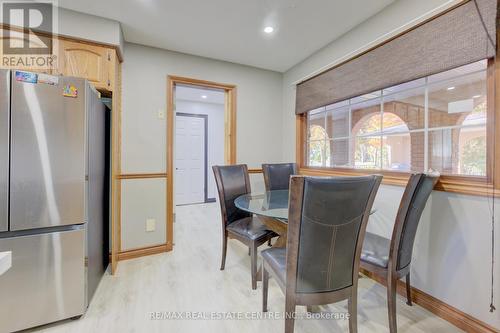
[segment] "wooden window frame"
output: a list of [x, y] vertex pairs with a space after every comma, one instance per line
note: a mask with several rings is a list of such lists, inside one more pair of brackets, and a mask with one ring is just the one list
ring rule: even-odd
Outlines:
[[[500, 81], [500, 60], [496, 56], [496, 60], [492, 59], [488, 60], [487, 75], [487, 122], [486, 126], [487, 130], [487, 173], [486, 177], [469, 176], [461, 175], [441, 175], [439, 182], [435, 185], [435, 190], [464, 194], [486, 196], [497, 196], [500, 192], [500, 144], [494, 144], [500, 141], [500, 111], [495, 108], [496, 105], [500, 105], [500, 94], [497, 87]], [[376, 173], [384, 176], [382, 183], [387, 185], [406, 186], [408, 180], [411, 173], [407, 172], [392, 171], [377, 169], [361, 169], [338, 167], [315, 167], [307, 166], [306, 146], [307, 138], [307, 113], [296, 115], [296, 162], [299, 167], [299, 173], [312, 176], [356, 176]]]

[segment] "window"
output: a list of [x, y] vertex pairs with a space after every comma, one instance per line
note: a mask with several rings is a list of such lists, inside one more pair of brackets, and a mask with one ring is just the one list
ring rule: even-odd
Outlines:
[[412, 172], [420, 172], [431, 169], [446, 175], [487, 176], [487, 59], [469, 65], [346, 100], [308, 112], [307, 119], [306, 165], [313, 167], [345, 168]]

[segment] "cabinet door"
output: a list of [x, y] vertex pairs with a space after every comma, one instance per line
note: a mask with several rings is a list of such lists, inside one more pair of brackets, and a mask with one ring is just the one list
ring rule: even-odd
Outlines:
[[111, 90], [110, 69], [109, 69], [111, 62], [111, 55], [108, 48], [87, 44], [68, 41], [64, 40], [60, 40], [59, 69], [62, 75], [79, 77], [87, 79], [97, 88]]

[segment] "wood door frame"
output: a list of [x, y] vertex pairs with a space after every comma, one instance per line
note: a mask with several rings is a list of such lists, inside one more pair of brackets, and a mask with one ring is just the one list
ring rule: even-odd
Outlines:
[[198, 114], [182, 112], [175, 112], [175, 117], [180, 116], [196, 118], [200, 118], [204, 120], [204, 164], [203, 162], [204, 168], [204, 184], [203, 182], [204, 190], [204, 199], [203, 203], [206, 203], [208, 199], [208, 114]]
[[219, 89], [224, 90], [225, 94], [224, 125], [225, 130], [224, 159], [226, 164], [236, 164], [236, 136], [237, 86], [232, 84], [227, 84], [172, 75], [167, 75], [167, 98], [166, 135], [166, 172], [167, 178], [166, 201], [166, 237], [167, 251], [171, 251], [174, 245], [173, 238], [174, 208], [174, 169], [173, 165], [174, 153], [174, 125], [175, 109], [174, 90], [176, 85], [181, 84], [195, 86], [210, 89]]

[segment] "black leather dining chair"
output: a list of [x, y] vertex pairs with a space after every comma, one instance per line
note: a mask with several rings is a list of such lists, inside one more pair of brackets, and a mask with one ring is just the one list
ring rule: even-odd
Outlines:
[[288, 190], [289, 188], [290, 177], [293, 175], [297, 175], [297, 167], [296, 163], [278, 163], [276, 164], [262, 164], [262, 168], [264, 177], [266, 191], [279, 190]]
[[251, 189], [247, 165], [232, 165], [228, 166], [212, 166], [218, 190], [222, 219], [222, 257], [220, 270], [224, 270], [227, 250], [227, 241], [229, 237], [237, 240], [249, 247], [251, 258], [251, 273], [252, 289], [256, 289], [257, 276], [257, 249], [258, 247], [277, 235], [265, 227], [258, 217], [238, 209], [234, 204], [234, 200], [241, 195], [250, 193]]
[[407, 304], [412, 305], [411, 295], [410, 272], [411, 261], [414, 242], [419, 222], [427, 201], [433, 189], [439, 178], [439, 175], [427, 175], [419, 173], [411, 175], [400, 203], [393, 230], [391, 240], [369, 232], [366, 233], [361, 256], [361, 267], [387, 280], [387, 292], [388, 306], [389, 328], [391, 333], [397, 333], [396, 310], [396, 293], [397, 281], [403, 277], [406, 277], [406, 282]]
[[263, 311], [267, 312], [268, 285], [269, 275], [273, 276], [285, 294], [285, 333], [292, 333], [294, 329], [294, 316], [296, 304], [308, 306], [328, 304], [347, 299], [349, 310], [349, 329], [351, 333], [357, 332], [357, 292], [359, 263], [363, 239], [368, 219], [382, 176], [372, 175], [373, 176], [353, 177], [319, 178], [295, 176], [291, 178], [289, 205], [288, 235], [287, 248], [273, 248], [262, 251], [263, 265]]

